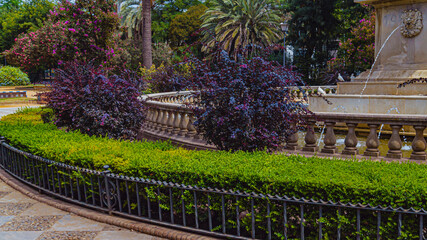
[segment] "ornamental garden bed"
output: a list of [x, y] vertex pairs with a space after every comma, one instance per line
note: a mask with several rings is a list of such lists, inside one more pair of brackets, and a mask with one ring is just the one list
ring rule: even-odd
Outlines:
[[324, 159], [316, 157], [288, 156], [263, 152], [256, 152], [194, 151], [175, 147], [166, 142], [150, 142], [146, 141], [136, 142], [114, 140], [107, 137], [92, 137], [76, 132], [68, 132], [49, 123], [43, 123], [40, 115], [51, 110], [45, 109], [26, 109], [15, 114], [4, 117], [0, 124], [0, 134], [5, 137], [10, 144], [22, 150], [53, 160], [76, 166], [100, 170], [105, 165], [109, 165], [114, 173], [206, 187], [211, 187], [269, 194], [278, 194], [290, 196], [346, 202], [421, 208], [427, 208], [427, 166], [411, 163], [394, 163], [352, 160]]
[[[395, 209], [399, 207], [420, 209], [425, 207], [427, 166], [411, 163], [398, 163], [312, 158], [255, 152], [193, 151], [177, 148], [166, 142], [135, 142], [114, 140], [107, 137], [92, 137], [76, 132], [68, 132], [49, 123], [43, 123], [42, 117], [51, 114], [51, 109], [24, 109], [17, 113], [3, 117], [0, 123], [0, 134], [6, 138], [8, 143], [17, 148], [45, 158], [70, 165], [103, 171], [104, 165], [110, 165], [113, 173], [132, 177], [112, 176], [116, 191], [123, 193], [118, 195], [120, 209], [126, 209], [113, 212], [125, 216], [144, 217], [176, 226], [186, 226], [207, 231], [221, 232], [227, 236], [237, 236], [241, 230], [242, 236], [265, 239], [283, 239], [283, 231], [290, 236], [313, 238], [320, 232], [334, 240], [338, 235], [350, 237], [362, 236], [368, 238], [381, 235], [386, 238], [401, 236], [416, 237], [425, 230], [423, 220], [424, 211]], [[4, 156], [9, 156], [6, 168], [17, 170], [12, 164], [15, 159], [19, 175], [28, 177], [31, 182], [38, 176], [38, 184], [48, 182], [49, 189], [62, 189], [86, 192], [87, 187], [93, 188], [92, 177], [88, 178], [89, 172], [81, 170], [53, 170], [62, 166], [51, 162], [43, 165], [14, 154], [7, 153], [2, 151]], [[79, 202], [93, 201], [95, 205], [102, 205], [102, 182], [98, 179], [100, 188], [87, 192], [89, 198], [78, 198]], [[389, 206], [395, 208], [374, 208], [364, 205], [347, 205], [338, 203], [315, 201], [320, 199], [337, 202]], [[19, 170], [24, 164], [37, 169], [36, 176], [28, 176], [27, 170]], [[63, 174], [64, 181], [55, 188], [54, 182], [61, 183]], [[254, 194], [242, 194], [236, 191], [258, 193]], [[209, 189], [231, 189], [235, 191], [213, 190]], [[46, 173], [49, 178], [40, 179]], [[66, 198], [77, 198], [66, 194]], [[148, 208], [142, 206], [148, 202]], [[308, 201], [303, 198], [316, 199]], [[158, 180], [144, 180], [139, 178]]]

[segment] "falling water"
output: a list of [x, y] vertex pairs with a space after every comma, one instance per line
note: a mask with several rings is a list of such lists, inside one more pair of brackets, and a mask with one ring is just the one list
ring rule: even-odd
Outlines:
[[320, 142], [321, 143], [324, 132], [326, 125], [327, 124], [324, 124], [321, 130], [321, 133], [319, 139], [318, 137], [318, 141], [317, 146], [320, 146]]
[[[392, 107], [394, 108], [391, 108], [385, 113], [388, 114], [392, 111], [394, 111], [392, 110], [396, 111], [396, 113], [400, 114], [400, 112], [397, 107]], [[382, 124], [379, 131], [378, 138], [379, 139], [380, 139], [382, 128], [383, 130], [384, 124]], [[406, 137], [405, 140], [406, 142]]]
[[372, 73], [374, 67], [376, 63], [381, 52], [385, 46], [388, 41], [391, 37], [402, 25], [403, 24], [401, 24], [393, 30], [382, 45], [382, 46], [378, 52], [377, 56], [375, 58], [370, 70], [367, 78], [365, 82], [364, 87], [360, 95], [360, 97], [362, 96], [367, 86], [367, 84]]

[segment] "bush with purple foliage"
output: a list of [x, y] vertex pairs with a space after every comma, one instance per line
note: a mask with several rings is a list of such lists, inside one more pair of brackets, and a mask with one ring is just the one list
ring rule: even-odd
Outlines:
[[47, 93], [48, 102], [47, 106], [53, 109], [55, 114], [55, 124], [59, 127], [66, 127], [71, 130], [78, 130], [89, 135], [101, 135], [119, 139], [134, 139], [143, 122], [145, 116], [142, 103], [138, 100], [139, 92], [137, 86], [138, 80], [132, 72], [126, 71], [120, 76], [106, 76], [101, 69], [96, 68], [89, 64], [80, 64], [76, 62], [68, 63], [63, 69], [57, 69], [51, 92]]
[[202, 83], [202, 90], [197, 95], [199, 101], [194, 110], [197, 119], [195, 123], [197, 130], [203, 134], [205, 139], [222, 150], [235, 150], [253, 151], [266, 149], [270, 151], [278, 149], [295, 130], [292, 126], [304, 126], [305, 122], [302, 116], [310, 113], [303, 101], [294, 101], [288, 88], [303, 84], [299, 75], [294, 72], [279, 65], [275, 62], [267, 61], [261, 57], [255, 57], [237, 62], [229, 58], [225, 52], [217, 51], [208, 60], [200, 61], [194, 58], [189, 60], [194, 68], [192, 76], [193, 82]]
[[189, 73], [187, 65], [174, 64], [169, 66], [164, 67], [160, 67], [155, 71], [151, 74], [149, 78], [144, 79], [148, 84], [153, 92], [164, 92], [179, 91], [184, 89], [189, 86], [187, 81]]

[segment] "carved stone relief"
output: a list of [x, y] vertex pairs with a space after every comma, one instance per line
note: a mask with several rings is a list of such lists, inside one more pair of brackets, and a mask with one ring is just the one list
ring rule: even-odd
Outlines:
[[423, 24], [422, 21], [423, 19], [422, 12], [417, 9], [412, 9], [408, 10], [405, 10], [402, 15], [402, 24], [401, 33], [404, 37], [408, 38], [412, 38], [418, 35], [419, 35], [423, 28]]

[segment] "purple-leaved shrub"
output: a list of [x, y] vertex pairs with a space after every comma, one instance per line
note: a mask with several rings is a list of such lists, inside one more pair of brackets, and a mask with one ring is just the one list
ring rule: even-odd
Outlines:
[[200, 90], [195, 99], [199, 99], [194, 110], [196, 118], [195, 125], [198, 131], [202, 133], [205, 139], [222, 150], [235, 150], [252, 151], [266, 149], [270, 151], [278, 149], [296, 130], [293, 126], [301, 127], [306, 125], [303, 116], [310, 113], [303, 101], [295, 101], [291, 95], [289, 88], [304, 84], [297, 73], [278, 65], [277, 62], [266, 61], [263, 57], [255, 57], [237, 62], [229, 58], [228, 54], [218, 49], [207, 59], [201, 61], [195, 58], [188, 59], [187, 64], [193, 68], [190, 82]]
[[184, 64], [176, 64], [163, 67], [159, 67], [156, 71], [149, 75], [149, 78], [145, 78], [144, 81], [147, 82], [150, 88], [154, 92], [164, 92], [179, 91], [184, 89], [189, 86], [188, 82], [189, 72], [189, 67]]
[[90, 64], [80, 64], [77, 62], [71, 62], [66, 64], [64, 69], [56, 69], [55, 80], [52, 86], [52, 91], [47, 94], [47, 106], [53, 109], [55, 114], [54, 122], [59, 127], [66, 127], [71, 130], [78, 130], [89, 135], [100, 135], [120, 139], [135, 139], [145, 117], [142, 103], [138, 100], [139, 92], [137, 86], [139, 80], [134, 77], [137, 75], [125, 70], [122, 75], [106, 76], [101, 69], [97, 68]]

